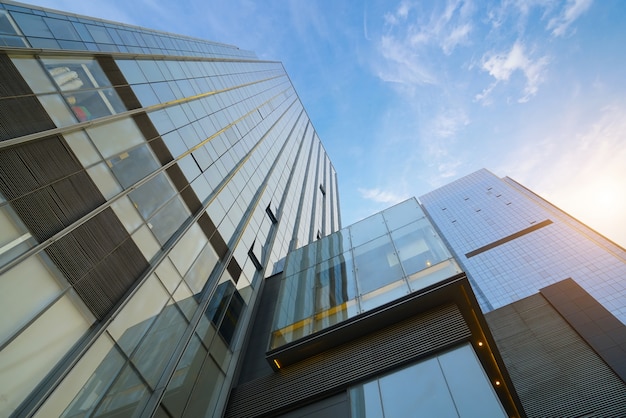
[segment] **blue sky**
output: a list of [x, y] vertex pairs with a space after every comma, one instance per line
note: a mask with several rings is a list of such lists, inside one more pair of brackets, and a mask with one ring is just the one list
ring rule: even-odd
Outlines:
[[184, 0], [177, 2], [162, 0], [37, 0], [33, 4], [229, 43], [256, 52], [261, 59], [282, 60], [339, 174], [343, 222], [349, 224], [406, 198], [420, 195], [485, 166], [499, 176], [512, 177], [618, 243], [626, 247], [626, 45], [626, 3], [619, 0], [388, 1], [286, 0]]

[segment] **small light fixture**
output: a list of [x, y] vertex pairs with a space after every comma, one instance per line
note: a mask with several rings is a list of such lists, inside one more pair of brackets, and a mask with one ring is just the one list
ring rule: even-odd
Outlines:
[[430, 267], [432, 264], [430, 260], [427, 260], [425, 263], [426, 267]]
[[274, 363], [279, 370], [281, 367], [277, 359], [272, 360], [274, 361]]
[[482, 347], [483, 346], [483, 342], [481, 341], [479, 341], [478, 344], [479, 347]]
[[501, 382], [498, 380], [496, 380], [495, 383], [496, 386], [500, 386]]

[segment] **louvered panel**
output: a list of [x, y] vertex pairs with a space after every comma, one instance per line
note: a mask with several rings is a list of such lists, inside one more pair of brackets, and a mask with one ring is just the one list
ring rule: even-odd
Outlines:
[[41, 185], [40, 180], [35, 177], [28, 167], [28, 164], [23, 157], [22, 153], [18, 152], [19, 146], [14, 148], [4, 149], [0, 150], [0, 187], [5, 198], [10, 201], [18, 198], [29, 192], [34, 190]]
[[415, 317], [338, 347], [332, 349], [283, 369], [278, 372], [249, 382], [234, 389], [226, 415], [228, 417], [248, 417], [268, 415], [279, 410], [331, 392], [344, 389], [351, 384], [381, 373], [469, 338], [470, 332], [457, 306], [449, 305]]
[[17, 69], [13, 64], [9, 57], [5, 54], [0, 54], [0, 75], [2, 82], [0, 85], [0, 98], [27, 95], [32, 93], [32, 91], [28, 85], [23, 79]]
[[40, 140], [26, 143], [12, 149], [27, 165], [28, 169], [38, 181], [40, 185], [44, 185], [73, 174], [83, 169], [80, 163], [73, 154], [67, 147], [62, 137], [56, 135]]
[[63, 219], [58, 216], [58, 208], [56, 207], [54, 191], [47, 187], [39, 189], [11, 202], [14, 210], [36, 239], [41, 242], [63, 229]]
[[102, 319], [108, 312], [124, 295], [141, 275], [148, 266], [147, 261], [112, 210], [108, 208], [47, 248], [46, 252], [68, 280], [74, 287], [77, 293], [97, 318]]
[[535, 295], [489, 313], [486, 317], [502, 357], [526, 412], [529, 417], [557, 417], [594, 415], [590, 416], [626, 416], [626, 386], [550, 305], [541, 295]]

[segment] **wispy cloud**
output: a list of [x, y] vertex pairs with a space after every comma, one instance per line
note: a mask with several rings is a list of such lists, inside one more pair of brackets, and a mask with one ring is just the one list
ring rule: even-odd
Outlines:
[[540, 57], [536, 59], [532, 59], [526, 51], [524, 44], [520, 41], [516, 41], [510, 50], [505, 53], [488, 53], [483, 56], [481, 67], [493, 77], [495, 81], [481, 93], [474, 97], [478, 102], [488, 103], [489, 97], [491, 93], [498, 83], [507, 82], [514, 72], [519, 71], [523, 74], [526, 80], [524, 91], [524, 95], [517, 100], [521, 103], [526, 102], [537, 93], [539, 85], [543, 82], [545, 70], [549, 60], [547, 56]]
[[376, 73], [382, 80], [400, 83], [421, 85], [438, 83], [437, 72], [431, 60], [433, 53], [443, 54], [447, 56], [451, 55], [458, 46], [469, 44], [471, 34], [474, 28], [472, 20], [473, 9], [471, 2], [459, 0], [449, 0], [442, 9], [438, 3], [430, 13], [423, 12], [421, 4], [417, 2], [403, 1], [392, 11], [384, 15], [385, 26], [378, 43], [378, 53], [382, 60], [382, 64], [379, 59], [373, 64], [377, 69]]
[[433, 122], [432, 129], [432, 134], [441, 138], [449, 138], [455, 136], [460, 129], [469, 124], [469, 119], [466, 113], [460, 109], [447, 109], [437, 115]]
[[[551, 131], [551, 135], [521, 146], [511, 151], [509, 157], [500, 162], [500, 166], [495, 168], [497, 172], [504, 173], [519, 181], [576, 217], [589, 223], [591, 227], [607, 234], [622, 245], [626, 245], [626, 224], [623, 217], [626, 212], [626, 196], [623, 191], [622, 179], [626, 178], [626, 147], [626, 103], [614, 103], [603, 108], [591, 115], [582, 110], [566, 117], [553, 128], [539, 127], [538, 132]], [[575, 125], [571, 123], [572, 119], [581, 119]]]
[[400, 194], [392, 191], [386, 190], [382, 190], [378, 188], [369, 189], [363, 188], [359, 188], [358, 190], [362, 197], [368, 200], [371, 200], [378, 203], [394, 204], [405, 200], [409, 197], [405, 194]]
[[547, 26], [547, 30], [552, 30], [552, 34], [555, 36], [560, 37], [564, 36], [568, 31], [568, 29], [573, 22], [589, 9], [592, 4], [593, 0], [568, 0], [564, 8], [561, 12], [560, 15], [550, 20]]

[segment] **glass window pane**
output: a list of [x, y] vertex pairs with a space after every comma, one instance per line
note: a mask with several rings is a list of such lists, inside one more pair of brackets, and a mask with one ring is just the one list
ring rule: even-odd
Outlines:
[[190, 398], [185, 411], [185, 417], [216, 416], [214, 409], [221, 391], [224, 380], [224, 374], [210, 357], [206, 357], [201, 370], [198, 375], [198, 379], [193, 389], [193, 392]]
[[147, 81], [144, 75], [139, 66], [135, 60], [125, 60], [117, 59], [116, 62], [126, 80], [130, 84], [144, 83]]
[[44, 18], [47, 25], [49, 27], [55, 38], [59, 39], [70, 40], [80, 40], [80, 38], [73, 26], [72, 23], [66, 20], [62, 20], [53, 18]]
[[216, 265], [219, 259], [212, 245], [206, 245], [185, 276], [185, 280], [195, 294], [201, 292], [213, 269]]
[[[124, 352], [130, 355], [137, 345], [142, 337], [161, 311], [169, 299], [169, 295], [162, 286], [156, 276], [151, 275], [124, 307], [108, 327], [108, 331], [117, 342]], [[150, 304], [145, 302], [150, 300]]]
[[379, 381], [384, 412], [385, 416], [394, 417], [414, 416], [437, 417], [458, 417], [455, 406], [448, 389], [447, 385], [436, 358], [432, 358], [383, 377]]
[[176, 303], [179, 308], [183, 313], [188, 320], [190, 321], [198, 306], [198, 302], [189, 288], [185, 283], [186, 282], [181, 282], [172, 297], [176, 302]]
[[2, 233], [0, 236], [0, 266], [5, 264], [34, 246], [36, 241], [18, 216], [17, 216], [9, 204], [0, 206], [0, 230]]
[[123, 188], [127, 188], [131, 186], [160, 167], [160, 165], [152, 153], [147, 144], [145, 144], [127, 151], [123, 152], [108, 159], [107, 163]]
[[95, 184], [106, 199], [110, 198], [122, 191], [122, 189], [105, 163], [101, 163], [91, 167], [86, 170]]
[[389, 235], [385, 235], [367, 243], [354, 249], [354, 254], [359, 292], [362, 295], [370, 292], [383, 286], [401, 279], [403, 275], [399, 260], [392, 245]]
[[14, 23], [11, 18], [7, 11], [3, 10], [0, 10], [0, 34], [13, 35], [17, 35], [19, 34], [15, 27]]
[[125, 227], [127, 231], [131, 234], [144, 223], [142, 219], [128, 197], [124, 197], [116, 200], [111, 206], [114, 211]]
[[382, 401], [380, 395], [378, 380], [376, 380], [354, 387], [349, 390], [349, 394], [351, 410], [351, 418], [384, 418], [382, 407]]
[[51, 32], [41, 16], [17, 12], [12, 12], [11, 14], [13, 18], [18, 25], [24, 35], [45, 38], [51, 38], [53, 37]]
[[432, 226], [425, 218], [419, 221], [412, 223], [392, 232], [392, 238], [398, 250], [399, 256], [407, 275], [423, 270], [451, 257], [449, 252], [441, 240], [436, 234]]
[[157, 254], [161, 249], [161, 247], [155, 238], [150, 229], [146, 225], [142, 225], [138, 230], [133, 233], [132, 238], [146, 259], [147, 260], [151, 260], [153, 256]]
[[422, 218], [425, 216], [416, 199], [413, 198], [398, 204], [382, 212], [389, 229], [394, 230], [402, 226]]
[[[171, 303], [164, 308], [150, 328], [147, 334], [141, 342], [132, 359], [137, 368], [152, 387], [154, 388], [165, 366], [169, 360], [172, 352], [178, 343], [188, 324], [181, 312], [175, 304]], [[160, 348], [155, 351], [155, 347]]]
[[128, 118], [120, 120], [97, 125], [86, 130], [93, 142], [101, 153], [105, 159], [121, 153], [134, 146], [145, 143], [144, 137], [132, 119]]
[[149, 221], [153, 233], [161, 244], [165, 244], [170, 238], [187, 219], [190, 215], [190, 212], [180, 198], [176, 196], [157, 212]]
[[3, 387], [3, 401], [0, 405], [0, 415], [9, 416], [24, 399], [68, 351], [87, 331], [93, 320], [88, 320], [81, 309], [74, 303], [76, 296], [67, 295], [60, 299], [6, 347], [4, 348], [0, 357], [0, 381], [12, 383]]
[[473, 417], [477, 416], [505, 418], [507, 416], [475, 353], [470, 345], [466, 345], [453, 350], [439, 356], [439, 362], [449, 388], [459, 413], [460, 417]]
[[44, 71], [39, 61], [32, 57], [10, 57], [13, 63], [26, 81], [34, 93], [46, 93], [53, 92], [56, 90], [49, 77]]
[[134, 203], [144, 219], [149, 219], [152, 215], [157, 210], [175, 195], [175, 191], [167, 179], [164, 173], [159, 173], [159, 174], [128, 195]]
[[182, 417], [187, 401], [193, 390], [197, 380], [198, 375], [207, 355], [207, 351], [202, 345], [198, 338], [194, 337], [190, 342], [177, 366], [172, 379], [169, 383], [162, 402], [172, 415], [178, 417]]
[[87, 24], [86, 26], [89, 32], [93, 38], [94, 42], [99, 43], [112, 43], [112, 40], [104, 27], [100, 26], [91, 25]]
[[160, 102], [151, 86], [148, 84], [138, 84], [130, 86], [135, 94], [143, 107], [148, 107], [160, 103]]
[[[97, 392], [95, 386], [108, 386], [123, 364], [123, 359], [115, 349], [113, 355], [118, 361], [107, 357], [113, 348], [113, 343], [109, 336], [105, 333], [91, 346], [87, 352], [71, 370], [68, 375], [60, 384], [34, 416], [40, 418], [68, 416], [88, 416], [99, 398], [92, 395]], [[96, 369], [101, 363], [106, 363], [106, 367], [102, 368], [101, 371], [108, 373], [108, 377], [101, 374], [96, 377], [94, 375]], [[62, 415], [65, 410], [67, 415]]]
[[28, 258], [0, 276], [0, 317], [5, 318], [0, 323], [0, 340], [4, 341], [45, 307], [61, 292], [62, 288], [52, 272], [37, 254]]
[[171, 251], [169, 257], [181, 275], [185, 275], [194, 261], [208, 242], [206, 236], [196, 222], [185, 234]]
[[113, 384], [108, 390], [96, 410], [93, 416], [113, 416], [122, 412], [127, 416], [134, 416], [133, 411], [140, 410], [147, 400], [150, 394], [148, 388], [143, 382], [131, 366], [127, 364], [117, 378]]
[[237, 290], [235, 290], [232, 296], [225, 315], [219, 328], [219, 332], [227, 343], [230, 345], [238, 329], [239, 320], [242, 312], [243, 312], [245, 305], [242, 298]]
[[42, 58], [41, 60], [44, 66], [59, 88], [63, 91], [68, 91], [80, 89], [89, 89], [110, 86], [110, 82], [96, 61], [92, 59], [82, 58]]
[[47, 94], [36, 96], [57, 127], [62, 127], [71, 125], [76, 123], [76, 120], [73, 114], [69, 110], [67, 105], [60, 95], [54, 94]]
[[360, 245], [380, 236], [388, 232], [384, 222], [382, 215], [379, 213], [354, 224], [349, 227], [353, 247]]
[[157, 268], [155, 272], [168, 291], [168, 292], [173, 293], [178, 285], [182, 279], [181, 275], [177, 272], [175, 268], [169, 259], [165, 258]]
[[63, 136], [72, 150], [84, 167], [88, 167], [100, 161], [101, 157], [92, 143], [83, 130], [63, 134]]

